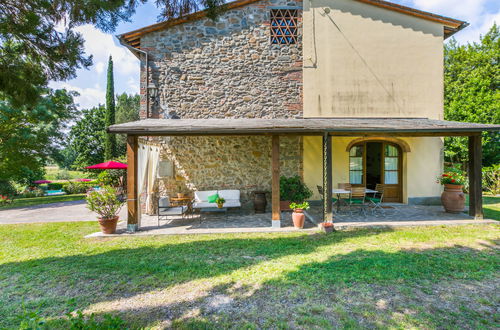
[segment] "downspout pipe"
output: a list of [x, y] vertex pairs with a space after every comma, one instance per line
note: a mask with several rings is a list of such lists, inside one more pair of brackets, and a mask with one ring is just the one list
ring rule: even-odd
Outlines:
[[148, 87], [149, 83], [149, 67], [148, 54], [146, 51], [136, 48], [133, 47], [129, 45], [123, 40], [121, 36], [117, 35], [116, 37], [119, 41], [121, 45], [126, 47], [128, 49], [140, 59], [140, 55], [139, 57], [137, 53], [141, 53], [144, 54], [145, 58], [146, 70], [146, 82], [145, 87], [146, 101], [146, 119], [150, 118], [149, 117], [150, 110], [149, 97], [149, 91]]

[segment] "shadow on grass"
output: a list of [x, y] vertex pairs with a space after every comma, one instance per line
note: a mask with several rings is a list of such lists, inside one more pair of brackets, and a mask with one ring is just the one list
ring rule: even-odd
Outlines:
[[391, 229], [348, 231], [332, 235], [319, 234], [270, 238], [223, 238], [163, 245], [159, 247], [148, 246], [122, 249], [110, 247], [110, 251], [98, 254], [43, 258], [25, 261], [0, 264], [0, 300], [9, 302], [0, 305], [0, 328], [6, 326], [15, 326], [15, 311], [20, 312], [22, 302], [28, 310], [39, 309], [43, 315], [59, 317], [74, 309], [84, 309], [93, 304], [132, 296], [158, 289], [163, 289], [198, 279], [210, 279], [220, 275], [228, 274], [240, 268], [254, 266], [262, 262], [286, 256], [308, 254], [325, 245], [336, 245], [347, 239], [375, 235]]
[[[114, 311], [137, 327], [158, 325], [169, 327], [190, 329], [195, 328], [212, 329], [241, 327], [256, 328], [309, 328], [366, 327], [370, 328], [389, 327], [471, 328], [495, 326], [495, 287], [476, 288], [472, 281], [479, 280], [492, 276], [498, 271], [498, 257], [490, 246], [482, 250], [459, 246], [422, 250], [405, 250], [394, 252], [375, 250], [357, 250], [347, 254], [333, 256], [322, 262], [313, 262], [300, 266], [297, 270], [282, 274], [277, 278], [267, 281], [257, 288], [232, 281], [232, 282], [214, 286], [206, 293], [195, 299], [170, 304], [157, 300], [153, 305], [132, 307], [125, 302], [114, 305]], [[493, 300], [489, 308], [477, 304], [475, 295]], [[385, 300], [389, 306], [380, 306]]]
[[[362, 230], [325, 235], [319, 234], [296, 237], [219, 239], [150, 247], [119, 249], [99, 254], [43, 259], [0, 265], [0, 288], [5, 302], [0, 308], [0, 315], [7, 316], [1, 326], [15, 326], [14, 320], [8, 316], [9, 311], [18, 308], [23, 296], [27, 308], [39, 308], [46, 315], [61, 317], [69, 310], [82, 309], [99, 302], [108, 304], [109, 311], [126, 319], [132, 326], [145, 327], [161, 324], [168, 327], [189, 328], [218, 328], [250, 326], [260, 328], [301, 327], [378, 327], [383, 326], [408, 327], [448, 327], [453, 326], [471, 328], [493, 324], [495, 317], [483, 308], [480, 314], [474, 314], [475, 306], [465, 306], [463, 300], [478, 292], [473, 285], [467, 285], [459, 292], [450, 291], [436, 292], [432, 285], [444, 285], [449, 282], [481, 280], [495, 275], [499, 269], [499, 257], [488, 243], [481, 249], [458, 246], [417, 250], [401, 250], [389, 251], [360, 249], [344, 254], [331, 255], [325, 260], [306, 263], [291, 271], [275, 271], [275, 277], [255, 287], [232, 279], [227, 283], [210, 285], [210, 280], [245, 267], [251, 272], [253, 266], [285, 256], [309, 254], [326, 245], [334, 246], [347, 239], [379, 234], [386, 230]], [[160, 290], [198, 279], [207, 279], [205, 292], [196, 294], [198, 287], [189, 288], [188, 292], [175, 292], [175, 302], [167, 304]], [[396, 294], [402, 295], [399, 307], [378, 308], [381, 297], [389, 300]], [[401, 321], [396, 312], [407, 309], [411, 312]], [[57, 326], [62, 321], [54, 320], [46, 324]], [[494, 295], [494, 287], [485, 292]], [[433, 301], [442, 302], [443, 307]]]

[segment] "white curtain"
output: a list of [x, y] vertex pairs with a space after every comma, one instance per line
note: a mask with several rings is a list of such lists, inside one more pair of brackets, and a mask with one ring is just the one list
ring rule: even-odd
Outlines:
[[147, 172], [149, 156], [149, 149], [146, 145], [139, 143], [138, 148], [137, 178], [138, 206], [139, 204], [138, 215], [138, 225], [140, 228], [141, 222], [141, 212], [142, 214], [141, 205], [141, 196], [144, 191], [147, 178]]
[[154, 192], [154, 188], [157, 175], [158, 166], [160, 153], [160, 147], [148, 147], [149, 151], [148, 158], [149, 156], [147, 175], [147, 186], [146, 213], [150, 215], [156, 214], [155, 213]]

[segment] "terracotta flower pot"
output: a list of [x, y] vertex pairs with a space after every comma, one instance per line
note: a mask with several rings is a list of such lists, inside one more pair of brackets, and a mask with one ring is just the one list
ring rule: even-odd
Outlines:
[[223, 208], [223, 203], [220, 203], [218, 204], [217, 205], [218, 208]]
[[293, 222], [295, 228], [300, 229], [302, 229], [304, 225], [305, 217], [304, 212], [303, 214], [303, 209], [294, 209], [292, 214], [292, 218]]
[[102, 233], [105, 234], [114, 234], [116, 231], [117, 224], [119, 217], [120, 216], [115, 216], [114, 218], [108, 219], [98, 218], [99, 223], [101, 230]]
[[463, 186], [459, 185], [445, 184], [444, 186], [444, 190], [441, 196], [441, 201], [444, 208], [446, 212], [451, 213], [459, 213], [464, 211], [465, 205], [465, 195], [462, 190]]
[[280, 211], [291, 211], [290, 207], [291, 201], [280, 201]]
[[322, 224], [321, 222], [319, 226], [322, 231], [326, 233], [330, 233], [333, 232], [334, 228], [333, 223], [327, 222], [323, 222]]
[[177, 198], [184, 198], [185, 196], [185, 194], [183, 193], [177, 193]]

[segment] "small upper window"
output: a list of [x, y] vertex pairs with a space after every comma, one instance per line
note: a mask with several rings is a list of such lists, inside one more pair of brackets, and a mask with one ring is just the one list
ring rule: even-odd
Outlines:
[[271, 9], [271, 44], [277, 44], [286, 45], [293, 44], [297, 43], [298, 30], [297, 26], [298, 18], [298, 9]]

